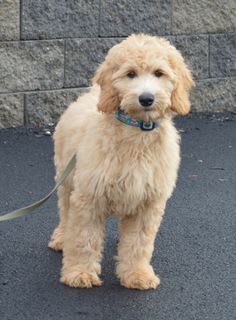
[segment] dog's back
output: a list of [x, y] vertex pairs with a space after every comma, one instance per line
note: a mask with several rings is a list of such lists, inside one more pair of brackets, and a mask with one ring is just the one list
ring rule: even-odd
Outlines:
[[85, 132], [87, 128], [89, 121], [93, 118], [98, 114], [96, 107], [99, 97], [100, 90], [99, 86], [93, 86], [89, 92], [85, 93], [69, 106], [62, 115], [55, 129], [53, 137], [54, 140], [55, 162], [56, 169], [58, 174], [62, 171], [72, 156], [76, 153], [76, 149], [81, 138]]

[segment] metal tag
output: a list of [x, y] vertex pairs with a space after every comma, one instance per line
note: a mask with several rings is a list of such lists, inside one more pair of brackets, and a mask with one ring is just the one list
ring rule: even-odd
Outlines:
[[140, 126], [141, 130], [146, 131], [150, 131], [154, 129], [155, 127], [155, 122], [148, 122], [142, 121], [141, 125]]

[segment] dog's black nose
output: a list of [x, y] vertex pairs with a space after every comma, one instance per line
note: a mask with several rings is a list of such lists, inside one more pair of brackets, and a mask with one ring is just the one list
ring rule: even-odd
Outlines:
[[139, 96], [139, 101], [142, 106], [146, 107], [151, 106], [154, 100], [154, 95], [153, 95], [149, 93], [144, 93]]

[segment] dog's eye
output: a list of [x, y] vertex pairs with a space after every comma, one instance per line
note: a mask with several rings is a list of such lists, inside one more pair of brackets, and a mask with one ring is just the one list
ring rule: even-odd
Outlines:
[[161, 77], [163, 74], [161, 71], [157, 70], [154, 72], [154, 75], [157, 77]]
[[127, 73], [127, 76], [130, 78], [134, 78], [138, 75], [133, 71], [131, 71]]

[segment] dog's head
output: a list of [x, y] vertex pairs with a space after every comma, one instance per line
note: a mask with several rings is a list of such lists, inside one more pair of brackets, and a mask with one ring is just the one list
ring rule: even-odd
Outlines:
[[181, 115], [187, 114], [190, 110], [189, 92], [194, 83], [192, 79], [191, 73], [185, 63], [179, 51], [174, 47], [165, 39], [149, 36], [142, 34], [128, 36], [128, 38], [110, 49], [105, 60], [99, 67], [93, 79], [93, 83], [97, 83], [101, 88], [101, 92], [98, 107], [99, 111], [109, 113], [114, 111], [119, 107], [131, 115], [140, 118], [144, 118], [147, 120], [152, 120], [164, 115], [167, 112], [172, 111]]

